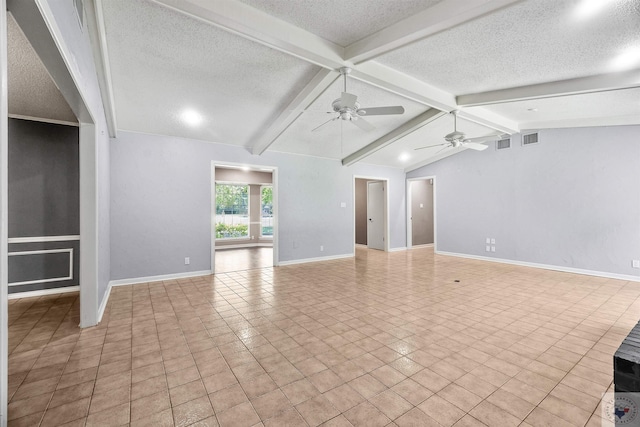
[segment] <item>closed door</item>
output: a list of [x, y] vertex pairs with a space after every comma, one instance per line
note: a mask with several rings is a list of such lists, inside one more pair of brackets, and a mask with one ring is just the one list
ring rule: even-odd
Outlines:
[[368, 248], [373, 249], [384, 250], [384, 186], [382, 182], [369, 182], [367, 189], [367, 244]]

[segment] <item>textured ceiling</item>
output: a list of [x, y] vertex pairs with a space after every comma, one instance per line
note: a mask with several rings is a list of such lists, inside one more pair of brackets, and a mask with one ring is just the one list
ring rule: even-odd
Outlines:
[[[492, 111], [510, 118], [520, 123], [523, 129], [536, 127], [536, 123], [547, 123], [560, 120], [560, 126], [565, 121], [569, 127], [574, 120], [589, 119], [599, 122], [593, 125], [609, 125], [620, 124], [620, 119], [624, 118], [626, 123], [640, 124], [640, 88], [603, 92], [516, 102], [493, 105], [489, 107]], [[475, 108], [469, 108], [468, 111], [473, 112]], [[599, 121], [606, 118], [610, 121]]]
[[337, 159], [341, 159], [401, 125], [408, 120], [427, 110], [426, 106], [417, 103], [354, 79], [349, 79], [347, 85], [347, 91], [357, 96], [362, 108], [370, 107], [402, 105], [405, 109], [405, 113], [401, 115], [377, 116], [369, 117], [365, 120], [376, 128], [371, 131], [364, 131], [348, 121], [338, 120], [329, 123], [312, 133], [313, 129], [335, 116], [326, 112], [332, 111], [331, 104], [335, 99], [340, 98], [343, 87], [343, 79], [338, 79], [297, 119], [271, 147], [274, 151], [290, 152]]
[[[453, 116], [448, 114], [441, 117], [403, 138], [401, 144], [391, 144], [378, 151], [366, 158], [363, 162], [403, 168], [424, 161], [437, 154], [447, 154], [452, 151], [460, 151], [460, 150], [437, 145], [445, 143], [444, 136], [454, 130]], [[458, 118], [457, 123], [457, 130], [463, 132], [469, 138], [494, 135], [495, 131], [489, 128]], [[435, 146], [427, 149], [414, 150], [419, 147]]]
[[399, 49], [377, 58], [377, 61], [457, 95], [580, 77], [610, 72], [612, 60], [621, 49], [628, 46], [640, 46], [640, 2], [636, 0], [618, 0], [593, 19], [579, 19], [575, 17], [577, 0], [528, 0]]
[[367, 36], [414, 14], [430, 7], [443, 0], [402, 0], [398, 1], [382, 0], [241, 0], [242, 2], [313, 33], [325, 39], [342, 46], [346, 46]]
[[8, 14], [7, 22], [8, 50], [8, 104], [9, 114], [42, 119], [50, 119], [69, 122], [77, 122], [76, 117], [53, 82], [43, 64], [11, 14]]
[[[471, 1], [447, 0], [225, 0], [221, 3], [192, 0], [104, 0], [102, 4], [118, 129], [191, 138], [243, 146], [255, 153], [269, 150], [342, 159], [406, 123], [433, 105], [447, 112], [457, 108], [454, 96], [612, 73], [612, 62], [625, 48], [640, 48], [640, 2], [636, 0], [477, 0]], [[470, 137], [490, 135], [499, 129], [633, 124], [640, 122], [639, 88], [622, 90], [504, 103], [463, 109], [463, 115], [482, 124], [461, 120], [458, 127]], [[444, 116], [359, 161], [408, 169], [433, 157], [439, 149], [414, 151], [416, 147], [439, 143], [452, 129], [451, 116]], [[404, 105], [405, 115], [366, 118], [376, 128], [368, 133], [348, 122], [337, 120], [314, 132], [310, 131], [328, 119], [331, 102], [340, 96], [342, 83], [320, 72], [320, 66], [336, 71], [343, 64], [355, 68], [347, 90], [357, 95], [362, 106]], [[581, 81], [589, 91], [618, 86], [618, 75], [611, 74], [603, 78]], [[181, 116], [187, 108], [196, 111], [203, 121], [197, 126], [189, 126]], [[576, 10], [586, 4], [603, 6], [599, 14], [577, 17]], [[544, 85], [544, 89], [563, 94], [567, 84]], [[377, 35], [344, 51], [334, 45], [346, 46], [373, 34]], [[622, 84], [632, 88], [637, 78], [628, 72]], [[355, 65], [341, 59], [342, 55], [356, 55]], [[530, 90], [509, 91], [526, 98]], [[640, 54], [635, 66], [640, 73]]]
[[[211, 141], [246, 146], [259, 134], [317, 72], [319, 68], [296, 58], [229, 33], [200, 21], [146, 1], [134, 0], [110, 0], [103, 3], [118, 125], [122, 129], [158, 134], [189, 137]], [[180, 119], [184, 109], [194, 109], [205, 119], [200, 126], [190, 127]]]

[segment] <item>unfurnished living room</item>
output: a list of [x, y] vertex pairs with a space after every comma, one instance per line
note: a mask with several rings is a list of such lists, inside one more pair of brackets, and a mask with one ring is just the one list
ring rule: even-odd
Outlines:
[[640, 133], [640, 1], [629, 0], [0, 0], [0, 426], [483, 426], [510, 427], [640, 425]]

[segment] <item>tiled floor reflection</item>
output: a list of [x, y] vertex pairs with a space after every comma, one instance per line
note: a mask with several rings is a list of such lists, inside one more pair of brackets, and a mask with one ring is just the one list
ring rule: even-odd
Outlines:
[[215, 256], [215, 273], [221, 273], [232, 272], [251, 269], [269, 267], [273, 266], [273, 249], [270, 247], [257, 247], [253, 248], [221, 249], [216, 249]]
[[113, 288], [102, 325], [78, 331], [78, 294], [11, 301], [10, 308], [10, 426], [94, 425], [305, 426], [485, 426], [600, 426], [598, 402], [601, 394], [612, 386], [612, 354], [640, 316], [640, 283], [620, 281], [433, 255], [431, 248], [389, 253], [358, 249], [356, 259], [252, 270], [191, 279]]

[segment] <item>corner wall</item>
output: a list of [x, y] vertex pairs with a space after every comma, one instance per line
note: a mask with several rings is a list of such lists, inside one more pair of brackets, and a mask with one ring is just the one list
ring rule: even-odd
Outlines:
[[[436, 175], [438, 181], [437, 202], [438, 251], [534, 264], [613, 277], [640, 279], [640, 270], [632, 267], [632, 259], [640, 260], [640, 126], [621, 126], [543, 130], [539, 131], [540, 143], [524, 147], [520, 144], [520, 135], [513, 135], [510, 149], [496, 151], [492, 142], [489, 149], [479, 152], [469, 150], [408, 173], [408, 178]], [[496, 238], [495, 253], [485, 251], [485, 238]]]
[[[349, 256], [353, 254], [354, 234], [353, 175], [389, 178], [389, 192], [391, 248], [404, 248], [406, 236], [405, 219], [405, 173], [400, 169], [363, 165], [344, 167], [336, 160], [271, 152], [252, 157], [243, 147], [185, 139], [119, 131], [119, 137], [111, 142], [111, 280], [116, 280], [211, 270], [210, 233], [211, 161], [278, 167], [279, 262], [288, 262], [318, 258]], [[191, 258], [191, 265], [183, 265], [186, 256]]]

